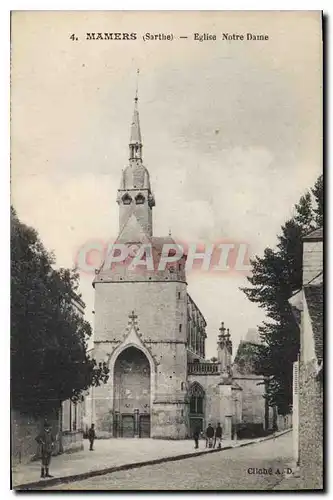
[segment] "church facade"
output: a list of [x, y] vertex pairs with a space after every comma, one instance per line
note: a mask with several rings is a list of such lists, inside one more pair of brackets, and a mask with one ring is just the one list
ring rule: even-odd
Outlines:
[[[98, 361], [107, 361], [110, 369], [109, 381], [104, 385], [92, 389], [91, 396], [91, 421], [95, 423], [97, 435], [101, 437], [142, 437], [182, 439], [192, 436], [194, 427], [204, 429], [209, 424], [222, 423], [225, 437], [231, 437], [237, 425], [244, 420], [243, 403], [245, 394], [255, 394], [256, 405], [249, 412], [248, 418], [265, 426], [265, 408], [263, 379], [255, 375], [240, 373], [232, 363], [232, 345], [230, 333], [222, 324], [217, 340], [217, 361], [213, 362], [205, 360], [206, 320], [188, 292], [185, 272], [186, 256], [164, 266], [158, 264], [165, 255], [165, 248], [174, 249], [177, 245], [170, 235], [162, 238], [154, 236], [152, 211], [156, 205], [150, 182], [149, 172], [143, 163], [142, 145], [137, 98], [136, 96], [129, 145], [129, 161], [127, 167], [122, 171], [117, 200], [119, 207], [119, 235], [113, 247], [112, 259], [106, 258], [101, 268], [97, 270], [93, 284], [95, 291], [95, 319], [93, 356]], [[145, 264], [134, 268], [131, 264], [143, 245], [151, 250], [142, 257]], [[117, 258], [123, 253], [123, 248], [127, 249], [126, 258]]]

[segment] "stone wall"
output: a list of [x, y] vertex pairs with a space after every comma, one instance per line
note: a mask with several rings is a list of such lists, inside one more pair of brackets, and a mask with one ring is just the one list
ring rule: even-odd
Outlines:
[[[43, 428], [44, 419], [39, 419], [27, 414], [23, 414], [18, 411], [11, 410], [11, 450], [12, 462], [14, 466], [23, 463], [27, 463], [35, 458], [38, 450], [36, 438]], [[61, 432], [60, 422], [61, 414], [55, 411], [47, 416], [48, 423], [51, 425], [53, 435], [57, 437], [54, 450], [54, 455], [65, 452], [77, 451], [83, 448], [83, 434], [81, 430], [73, 432]]]
[[299, 449], [300, 471], [305, 489], [321, 489], [323, 486], [323, 392], [322, 381], [316, 378], [315, 360], [314, 362], [305, 364], [300, 361], [300, 387], [299, 410]]
[[138, 326], [145, 341], [186, 340], [187, 312], [187, 303], [186, 284], [179, 282], [152, 282], [143, 281], [139, 282], [95, 283], [95, 321], [94, 340], [98, 342], [103, 341], [121, 341], [127, 326], [129, 314], [134, 310], [138, 317]]
[[265, 385], [260, 382], [263, 382], [263, 378], [258, 376], [253, 375], [253, 376], [237, 378], [233, 380], [243, 389], [242, 394], [242, 423], [260, 424], [265, 425], [265, 401], [264, 397], [265, 391]]
[[[11, 452], [13, 465], [30, 462], [36, 455], [37, 447], [36, 438], [41, 431], [45, 419], [38, 419], [29, 415], [20, 413], [19, 411], [11, 410]], [[59, 417], [55, 411], [53, 414], [48, 415], [48, 421], [52, 428], [52, 433], [55, 435], [59, 433]], [[55, 453], [59, 452], [62, 447], [58, 438], [55, 449]]]
[[153, 404], [152, 417], [151, 437], [157, 439], [184, 439], [187, 437], [187, 433], [185, 413], [185, 405], [181, 403], [169, 403], [165, 402], [162, 404]]
[[83, 431], [81, 430], [77, 430], [79, 431], [63, 432], [61, 434], [61, 438], [62, 452], [65, 453], [77, 452], [78, 451], [83, 450], [84, 446], [83, 441]]
[[237, 385], [232, 387], [232, 396], [234, 412], [233, 417], [233, 424], [236, 425], [240, 424], [242, 421], [242, 415], [243, 411], [242, 410], [243, 406], [242, 402], [243, 398], [243, 390], [239, 387]]
[[278, 431], [281, 431], [286, 430], [292, 428], [292, 414], [288, 414], [286, 415], [278, 415], [277, 418], [277, 427]]

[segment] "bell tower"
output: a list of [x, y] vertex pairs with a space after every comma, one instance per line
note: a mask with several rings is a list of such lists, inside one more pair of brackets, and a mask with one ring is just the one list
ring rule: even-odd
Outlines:
[[143, 146], [140, 125], [138, 106], [138, 88], [134, 100], [134, 108], [132, 121], [131, 125], [129, 147], [129, 164], [122, 173], [120, 189], [118, 191], [117, 202], [119, 206], [119, 235], [118, 240], [126, 242], [139, 242], [145, 237], [151, 237], [153, 233], [152, 222], [152, 209], [155, 205], [155, 200], [151, 189], [148, 169], [143, 165], [142, 154]]
[[[117, 260], [113, 253], [108, 254], [94, 278], [95, 297], [94, 358], [102, 363], [110, 354], [110, 374], [107, 384], [94, 388], [94, 418], [99, 435], [104, 437], [147, 436], [158, 438], [185, 439], [187, 432], [187, 302], [188, 298], [184, 258], [176, 265], [159, 269], [160, 258], [163, 253], [165, 244], [177, 245], [171, 236], [157, 237], [153, 235], [152, 213], [155, 202], [150, 183], [149, 173], [143, 162], [143, 142], [141, 132], [138, 106], [139, 100], [136, 91], [127, 154], [127, 164], [121, 175], [121, 180], [117, 195], [119, 211], [119, 232], [115, 242], [119, 249], [126, 247], [129, 251], [128, 258]], [[146, 265], [131, 266], [136, 250], [149, 245], [152, 253], [146, 252]], [[128, 317], [132, 322], [128, 330]]]

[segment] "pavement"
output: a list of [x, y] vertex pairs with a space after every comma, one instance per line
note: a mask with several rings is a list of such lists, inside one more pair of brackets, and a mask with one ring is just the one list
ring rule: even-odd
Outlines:
[[126, 492], [143, 490], [158, 491], [211, 491], [215, 493], [222, 491], [268, 491], [278, 490], [291, 491], [303, 489], [301, 485], [295, 483], [291, 467], [292, 455], [292, 433], [289, 432], [274, 439], [261, 441], [244, 446], [237, 446], [214, 453], [207, 453], [177, 461], [173, 460], [153, 464], [138, 468], [120, 470], [96, 477], [92, 476], [85, 479], [51, 486], [46, 486], [45, 490], [53, 491], [57, 490], [68, 491], [113, 491]]
[[263, 438], [234, 441], [223, 441], [221, 449], [206, 449], [204, 440], [200, 441], [198, 450], [194, 449], [193, 440], [174, 440], [134, 439], [121, 439], [95, 440], [94, 451], [89, 451], [87, 441], [84, 442], [85, 450], [70, 454], [63, 454], [52, 458], [50, 473], [55, 477], [48, 479], [40, 480], [40, 462], [32, 462], [12, 468], [12, 488], [16, 490], [38, 490], [48, 488], [56, 485], [67, 484], [76, 481], [82, 481], [88, 478], [95, 477], [145, 466], [160, 464], [165, 462], [200, 457], [201, 455], [214, 454], [234, 448], [242, 447], [268, 440], [274, 439], [283, 434], [291, 432], [288, 430]]
[[[303, 490], [308, 491], [308, 489], [304, 487], [303, 482], [300, 477], [298, 472], [294, 467], [293, 473], [290, 475], [284, 475], [284, 478], [278, 484], [274, 486], [273, 490], [275, 491], [279, 490], [286, 491], [298, 491]], [[288, 464], [291, 465], [293, 464]]]

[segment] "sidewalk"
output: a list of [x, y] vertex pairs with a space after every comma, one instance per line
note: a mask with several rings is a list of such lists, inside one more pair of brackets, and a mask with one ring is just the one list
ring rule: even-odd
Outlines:
[[222, 450], [205, 448], [205, 440], [200, 441], [198, 450], [194, 450], [194, 444], [192, 440], [183, 440], [179, 441], [146, 439], [121, 439], [95, 440], [94, 451], [88, 451], [88, 441], [84, 441], [85, 450], [76, 453], [59, 455], [52, 458], [50, 472], [55, 478], [40, 480], [40, 461], [12, 467], [12, 488], [17, 489], [42, 489], [43, 487], [109, 473], [117, 470], [128, 469], [145, 465], [172, 460], [178, 460], [208, 453], [217, 452], [234, 447], [244, 446], [279, 436], [288, 430], [263, 438], [251, 439], [236, 441], [223, 441]]

